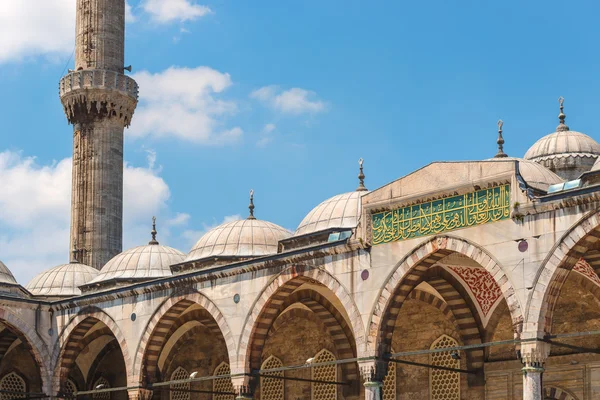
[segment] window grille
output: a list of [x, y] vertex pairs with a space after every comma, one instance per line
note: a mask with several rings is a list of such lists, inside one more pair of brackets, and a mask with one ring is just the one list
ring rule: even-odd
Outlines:
[[[332, 400], [337, 399], [337, 385], [331, 384], [312, 382], [312, 400]], [[312, 367], [312, 380], [329, 381], [333, 382], [337, 380], [337, 364], [333, 364], [329, 365]], [[313, 362], [314, 364], [335, 361], [336, 357], [332, 353], [327, 350], [323, 349], [315, 356]]]
[[[94, 390], [98, 390], [110, 388], [110, 384], [109, 384], [108, 380], [103, 377], [100, 377], [94, 384], [92, 389]], [[99, 393], [93, 393], [92, 398], [95, 400], [110, 400], [111, 396], [111, 392], [101, 392]], [[100, 389], [95, 389], [100, 385], [104, 386]]]
[[[457, 372], [435, 369], [430, 369], [430, 400], [460, 400], [460, 374]], [[430, 356], [430, 361], [432, 365], [454, 368], [460, 368], [460, 360], [454, 359], [451, 351], [432, 353]], [[456, 340], [446, 335], [443, 335], [432, 344], [431, 349], [440, 349], [459, 346]]]
[[[383, 390], [382, 400], [397, 400], [396, 391], [396, 363], [390, 362], [389, 361], [387, 373], [383, 381], [383, 385], [382, 392]], [[391, 351], [394, 353], [394, 350]]]
[[75, 383], [70, 379], [68, 379], [65, 384], [64, 390], [65, 394], [70, 395], [71, 395], [77, 391], [77, 387]]
[[0, 393], [0, 400], [5, 400], [18, 399], [25, 398], [26, 389], [26, 385], [24, 379], [14, 372], [11, 372], [3, 377], [0, 381], [0, 390], [6, 391], [12, 393]]
[[[284, 400], [284, 379], [267, 378], [261, 377], [260, 382], [261, 393], [260, 400]], [[283, 367], [283, 364], [281, 360], [274, 356], [270, 356], [262, 363], [261, 369], [270, 369]], [[284, 371], [280, 371], [278, 372], [265, 372], [265, 374], [284, 377]]]
[[[223, 392], [232, 393], [234, 390], [232, 382], [230, 377], [213, 379], [213, 391], [218, 392]], [[223, 362], [216, 368], [213, 375], [215, 376], [224, 375], [230, 375], [231, 373], [229, 364]], [[213, 400], [231, 400], [233, 395], [223, 394], [213, 394]]]
[[[190, 391], [191, 386], [190, 382], [186, 382], [188, 383], [172, 384], [170, 387], [170, 400], [190, 400]], [[189, 379], [189, 374], [183, 367], [178, 367], [172, 374], [170, 380], [178, 380]], [[182, 391], [177, 391], [176, 389], [184, 390]]]

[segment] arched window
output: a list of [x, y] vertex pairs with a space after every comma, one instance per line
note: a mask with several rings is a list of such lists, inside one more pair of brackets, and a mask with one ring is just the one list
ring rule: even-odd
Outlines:
[[26, 385], [24, 379], [13, 371], [3, 377], [0, 381], [0, 390], [5, 391], [11, 393], [0, 393], [0, 400], [7, 400], [25, 398], [26, 389]]
[[[213, 391], [218, 392], [232, 393], [234, 389], [232, 382], [230, 377], [223, 377], [225, 378], [213, 379]], [[213, 376], [230, 375], [231, 373], [229, 364], [222, 362], [215, 370]], [[213, 400], [231, 400], [233, 395], [223, 394], [213, 394]]]
[[[458, 372], [436, 369], [430, 369], [430, 400], [460, 400], [460, 375]], [[460, 368], [460, 360], [456, 359], [452, 356], [453, 352], [449, 351], [431, 353], [429, 362], [433, 365], [451, 368]], [[446, 335], [442, 335], [432, 344], [431, 349], [441, 349], [459, 346], [456, 340]]]
[[[100, 387], [101, 389], [105, 389], [110, 388], [110, 384], [109, 384], [108, 380], [103, 377], [100, 377], [94, 384], [92, 389], [97, 390], [96, 388]], [[111, 396], [111, 392], [101, 392], [99, 393], [94, 393], [91, 397], [95, 400], [110, 400]]]
[[[383, 385], [382, 392], [383, 390], [382, 400], [397, 400], [396, 391], [396, 363], [392, 362], [388, 362], [388, 368], [387, 373], [383, 381]], [[392, 354], [394, 351], [392, 348]]]
[[[284, 380], [282, 379], [260, 377], [261, 400], [284, 400]], [[278, 368], [283, 367], [282, 361], [278, 358], [274, 356], [269, 356], [263, 363], [260, 370]], [[275, 376], [284, 377], [284, 371], [280, 371], [278, 372], [265, 372], [265, 374]]]
[[[189, 381], [188, 383], [174, 384], [170, 385], [170, 400], [190, 400], [190, 393], [189, 391], [191, 387]], [[172, 374], [170, 380], [178, 380], [189, 379], [189, 373], [183, 367], [178, 367]]]
[[[337, 385], [332, 384], [312, 382], [312, 400], [328, 400], [337, 399]], [[329, 365], [313, 367], [312, 370], [312, 380], [329, 381], [333, 382], [337, 381], [337, 364], [331, 364]], [[325, 349], [323, 349], [315, 356], [313, 362], [315, 364], [336, 361], [336, 357], [332, 353]]]
[[70, 395], [71, 395], [77, 391], [77, 387], [73, 380], [69, 379], [68, 379], [65, 384], [64, 390], [65, 394]]

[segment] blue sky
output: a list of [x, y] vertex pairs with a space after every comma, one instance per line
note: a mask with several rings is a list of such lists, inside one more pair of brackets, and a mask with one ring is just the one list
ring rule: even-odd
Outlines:
[[[372, 190], [435, 160], [485, 159], [496, 154], [496, 121], [504, 119], [505, 151], [512, 156], [521, 156], [537, 139], [553, 131], [558, 122], [558, 97], [564, 95], [568, 126], [596, 138], [600, 122], [596, 117], [600, 104], [598, 5], [593, 2], [525, 1], [483, 2], [479, 1], [373, 2], [343, 1], [269, 1], [129, 0], [131, 12], [127, 26], [126, 61], [141, 86], [141, 100], [130, 130], [126, 131], [125, 247], [147, 243], [152, 214], [159, 217], [159, 240], [186, 252], [205, 230], [233, 216], [247, 216], [248, 190], [255, 189], [256, 215], [293, 230], [311, 208], [330, 196], [355, 189], [358, 158], [365, 158], [366, 185]], [[3, 0], [0, 6], [0, 174], [0, 257], [24, 284], [37, 272], [68, 260], [71, 135], [58, 98], [57, 83], [69, 62], [74, 40], [74, 0]]]

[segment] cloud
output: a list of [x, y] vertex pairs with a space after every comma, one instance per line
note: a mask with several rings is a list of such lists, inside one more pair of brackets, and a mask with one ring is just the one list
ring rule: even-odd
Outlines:
[[[27, 157], [17, 152], [5, 151], [0, 153], [0, 214], [0, 224], [3, 228], [0, 232], [0, 258], [11, 270], [19, 282], [25, 284], [38, 272], [69, 261], [69, 240], [71, 185], [71, 159], [67, 158], [47, 165], [40, 165], [34, 157]], [[168, 186], [154, 166], [140, 167], [126, 164], [124, 170], [124, 248], [139, 245], [150, 239], [151, 219], [153, 215], [171, 215], [168, 204], [171, 194]], [[174, 219], [183, 224], [185, 219], [176, 213]], [[160, 237], [167, 238], [167, 234], [159, 232]]]
[[176, 21], [182, 22], [190, 20], [195, 20], [212, 12], [210, 8], [206, 6], [197, 4], [191, 0], [144, 0], [141, 5], [145, 12], [151, 15], [152, 19], [159, 23], [168, 23]]
[[128, 1], [125, 4], [125, 19], [126, 23], [133, 23], [137, 21], [137, 17], [133, 14], [133, 11], [131, 6]]
[[291, 114], [298, 115], [307, 113], [312, 114], [323, 112], [327, 110], [327, 104], [317, 98], [317, 93], [300, 88], [293, 88], [283, 91], [279, 86], [271, 85], [254, 90], [250, 95], [251, 98], [258, 100], [277, 111], [287, 114]]
[[224, 118], [237, 113], [237, 103], [218, 98], [220, 94], [233, 84], [229, 75], [207, 67], [187, 68], [171, 67], [159, 73], [153, 73], [142, 71], [133, 75], [140, 86], [140, 103], [133, 119], [132, 127], [126, 132], [132, 137], [152, 136], [157, 137], [172, 137], [205, 145], [222, 145], [234, 143], [244, 134], [240, 127], [224, 128]]
[[271, 123], [264, 125], [262, 132], [261, 133], [261, 138], [258, 140], [257, 145], [259, 147], [264, 147], [271, 143], [274, 139], [274, 135], [272, 134], [276, 129], [276, 125]]
[[42, 55], [46, 56], [69, 55], [73, 49], [75, 26], [75, 5], [73, 1], [57, 0], [1, 0], [0, 5], [0, 63], [12, 61], [19, 61], [27, 57]]

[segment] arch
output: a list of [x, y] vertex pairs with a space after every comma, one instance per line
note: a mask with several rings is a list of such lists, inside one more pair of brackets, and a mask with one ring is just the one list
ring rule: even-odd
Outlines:
[[[260, 400], [285, 400], [285, 387], [283, 379], [276, 379], [265, 377], [260, 377]], [[278, 358], [272, 355], [271, 355], [261, 364], [261, 370], [279, 368], [283, 367], [282, 361]], [[284, 377], [284, 371], [279, 371], [277, 372], [269, 372], [268, 375], [278, 376], [282, 378]]]
[[[337, 399], [337, 385], [328, 384], [316, 382], [311, 383], [311, 400], [324, 400]], [[311, 368], [311, 376], [313, 380], [326, 381], [337, 381], [337, 364], [329, 364], [331, 365], [316, 366]], [[324, 349], [315, 355], [313, 363], [317, 364], [332, 361], [336, 361], [336, 357], [328, 349]]]
[[[27, 388], [27, 384], [25, 379], [19, 374], [13, 371], [4, 375], [0, 380], [0, 390], [15, 393], [8, 393], [4, 392], [0, 393], [0, 400], [8, 400], [22, 398], [26, 398]], [[17, 396], [16, 393], [23, 393], [23, 396]]]
[[549, 385], [544, 386], [544, 399], [551, 400], [579, 400], [573, 394], [564, 389], [560, 388], [557, 386]]
[[[430, 377], [430, 399], [435, 400], [460, 400], [460, 376], [459, 372], [436, 369], [430, 369], [429, 373]], [[460, 360], [454, 359], [449, 351], [444, 351], [430, 354], [430, 363], [433, 365], [454, 368], [460, 368]], [[458, 346], [458, 341], [450, 336], [443, 334], [433, 342], [430, 349], [440, 349]]]
[[53, 388], [55, 393], [59, 391], [66, 381], [69, 373], [70, 367], [75, 363], [85, 336], [89, 331], [97, 322], [101, 322], [110, 329], [110, 333], [115, 337], [123, 355], [127, 377], [128, 386], [131, 384], [131, 366], [130, 357], [127, 344], [125, 338], [117, 324], [107, 313], [96, 307], [86, 307], [78, 312], [66, 325], [59, 335], [54, 347], [52, 359], [54, 361]]
[[[218, 326], [220, 333], [224, 339], [230, 360], [236, 360], [235, 343], [232, 332], [227, 323], [226, 319], [218, 308], [208, 297], [197, 291], [186, 290], [177, 293], [165, 300], [157, 310], [156, 310], [146, 326], [144, 333], [138, 345], [133, 366], [133, 382], [141, 384], [149, 373], [143, 374], [143, 365], [146, 364], [151, 368], [155, 368], [154, 364], [158, 359], [156, 352], [159, 352], [164, 344], [166, 337], [157, 337], [155, 329], [170, 330], [177, 317], [181, 315], [191, 305], [196, 304], [206, 310]], [[152, 363], [143, 363], [151, 351], [152, 353]]]
[[[170, 400], [189, 400], [192, 394], [188, 391], [192, 388], [190, 382], [186, 382], [184, 383], [174, 384], [170, 385]], [[170, 381], [179, 380], [184, 380], [189, 378], [189, 372], [180, 366], [174, 370], [170, 377]], [[176, 390], [180, 389], [181, 391]]]
[[500, 288], [508, 305], [515, 333], [519, 334], [522, 328], [523, 318], [520, 304], [513, 287], [509, 279], [496, 259], [484, 249], [464, 239], [452, 236], [443, 235], [434, 237], [423, 242], [401, 260], [388, 277], [373, 307], [370, 319], [369, 328], [370, 333], [367, 339], [367, 348], [371, 353], [388, 352], [391, 347], [391, 340], [396, 320], [403, 302], [414, 288], [422, 279], [428, 269], [443, 258], [453, 253], [461, 254], [476, 262], [492, 275]]
[[[105, 389], [110, 388], [110, 384], [107, 379], [103, 377], [99, 377], [94, 383], [90, 389], [94, 388], [98, 388]], [[98, 392], [92, 394], [92, 398], [95, 400], [110, 400], [111, 396], [111, 392]]]
[[[230, 393], [234, 391], [233, 384], [230, 376], [231, 372], [230, 366], [227, 362], [222, 362], [214, 370], [213, 376], [224, 376], [224, 377], [213, 380], [213, 391], [216, 392], [227, 393], [228, 392]], [[232, 395], [226, 394], [219, 394], [215, 393], [213, 396], [213, 400], [230, 400]]]
[[312, 280], [329, 289], [340, 301], [349, 316], [349, 322], [359, 355], [365, 342], [364, 328], [359, 310], [347, 290], [335, 277], [324, 270], [302, 265], [295, 265], [287, 268], [271, 280], [262, 291], [252, 305], [245, 321], [238, 347], [238, 353], [243, 360], [243, 365], [238, 365], [239, 372], [260, 366], [260, 357], [257, 357], [261, 352], [266, 340], [268, 329], [263, 328], [272, 326], [273, 316], [279, 315], [279, 307], [291, 293], [303, 284]]
[[28, 325], [13, 313], [7, 309], [0, 307], [0, 322], [4, 323], [23, 343], [30, 352], [39, 369], [40, 377], [43, 391], [50, 392], [49, 384], [50, 382], [48, 374], [50, 367], [47, 363], [49, 362], [50, 358], [48, 348], [37, 334], [34, 327]]
[[533, 282], [534, 289], [530, 291], [525, 317], [526, 321], [524, 330], [533, 334], [542, 334], [551, 332], [553, 312], [562, 287], [569, 273], [586, 251], [600, 241], [600, 211], [593, 211], [582, 218], [571, 227], [552, 248], [542, 263]]

